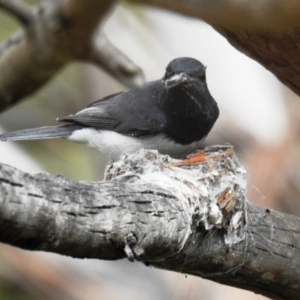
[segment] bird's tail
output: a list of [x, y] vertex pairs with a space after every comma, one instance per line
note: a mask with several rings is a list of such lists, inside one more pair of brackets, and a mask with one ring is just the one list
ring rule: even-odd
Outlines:
[[46, 139], [64, 137], [70, 136], [75, 130], [82, 129], [82, 126], [78, 125], [64, 125], [60, 126], [52, 126], [21, 130], [7, 133], [3, 134], [0, 134], [0, 141], [12, 141], [25, 140]]

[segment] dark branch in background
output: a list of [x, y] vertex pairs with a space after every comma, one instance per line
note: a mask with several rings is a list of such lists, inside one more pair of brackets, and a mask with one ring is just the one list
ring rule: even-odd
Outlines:
[[144, 81], [143, 73], [141, 69], [136, 65], [126, 56], [118, 49], [111, 44], [103, 32], [98, 32], [95, 36], [94, 40], [90, 47], [87, 51], [87, 59], [92, 63], [99, 66], [104, 69], [107, 73], [116, 78], [128, 86], [137, 87], [141, 85]]
[[[114, 4], [114, 0], [91, 0], [45, 1], [33, 10], [21, 2], [17, 1], [0, 0], [0, 6], [12, 14], [27, 26], [0, 45], [0, 112], [26, 96], [36, 91], [68, 63], [75, 60], [90, 62], [100, 66], [117, 79], [131, 87], [138, 85], [142, 80], [142, 75], [140, 69], [118, 50], [113, 47], [103, 36], [95, 41], [94, 36], [99, 22], [105, 18]], [[237, 5], [237, 1], [227, 0], [220, 1], [202, 0], [195, 1], [191, 0], [132, 0], [132, 1], [161, 7], [205, 20], [223, 35], [238, 49], [259, 62], [273, 73], [284, 83], [299, 95], [300, 91], [300, 63], [298, 46], [300, 42], [299, 30], [300, 22], [300, 4], [297, 0], [281, 1], [265, 1], [260, 6], [250, 1], [244, 1], [242, 5]]]
[[160, 7], [204, 20], [211, 25], [224, 36], [235, 48], [257, 61], [262, 65], [269, 70], [281, 81], [298, 95], [300, 95], [300, 57], [299, 53], [300, 35], [300, 2], [296, 0], [283, 1], [279, 0], [269, 0], [258, 3], [250, 0], [239, 3], [232, 0], [197, 0], [132, 0], [132, 2], [141, 3]]
[[0, 8], [3, 9], [8, 12], [14, 17], [18, 19], [20, 23], [21, 23], [25, 26], [27, 26], [33, 22], [35, 18], [32, 9], [23, 2], [16, 0], [0, 0]]
[[[93, 58], [97, 65], [103, 68], [117, 79], [129, 86], [135, 86], [142, 81], [142, 75], [140, 69], [104, 38], [102, 38], [101, 45], [95, 44], [94, 35], [100, 21], [104, 19], [111, 9], [114, 1], [110, 0], [91, 0], [45, 1], [35, 8], [36, 14], [28, 7], [22, 5], [18, 2], [12, 2], [0, 0], [1, 7], [20, 19], [23, 11], [24, 24], [26, 17], [29, 24], [0, 45], [0, 112], [14, 104], [26, 96], [36, 91], [69, 62], [76, 60], [91, 62], [91, 49], [93, 49], [92, 53], [96, 53]], [[109, 63], [103, 58], [109, 59]], [[108, 48], [111, 53], [107, 54]], [[29, 19], [29, 15], [34, 17]]]
[[72, 181], [59, 176], [54, 177], [44, 174], [30, 175], [5, 165], [0, 165], [0, 241], [26, 249], [48, 251], [80, 258], [94, 258], [114, 260], [126, 257], [160, 268], [207, 278], [211, 280], [257, 292], [275, 299], [298, 299], [300, 295], [299, 276], [300, 222], [298, 218], [255, 206], [245, 200], [246, 173], [233, 155], [231, 149], [227, 147], [210, 147], [196, 159], [203, 163], [191, 163], [195, 156], [186, 161], [175, 161], [154, 151], [143, 151], [125, 157], [109, 166], [106, 173], [106, 181], [89, 183]]

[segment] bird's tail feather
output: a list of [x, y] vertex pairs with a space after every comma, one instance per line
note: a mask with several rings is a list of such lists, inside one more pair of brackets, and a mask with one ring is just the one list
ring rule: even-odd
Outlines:
[[50, 126], [30, 129], [26, 129], [7, 133], [3, 134], [0, 134], [0, 141], [12, 141], [25, 140], [46, 139], [64, 137], [70, 136], [74, 131], [82, 128], [82, 126], [78, 125], [63, 125], [61, 126]]

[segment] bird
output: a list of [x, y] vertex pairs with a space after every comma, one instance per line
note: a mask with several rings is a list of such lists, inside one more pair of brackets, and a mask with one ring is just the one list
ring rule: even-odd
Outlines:
[[130, 154], [142, 148], [157, 151], [175, 158], [183, 158], [197, 150], [214, 125], [219, 115], [219, 111], [217, 103], [209, 92], [206, 79], [206, 67], [199, 61], [190, 57], [180, 57], [172, 60], [167, 66], [164, 76], [158, 80], [147, 82], [140, 87], [107, 96], [91, 104], [77, 113], [58, 118], [57, 121], [65, 123], [61, 125], [27, 129], [6, 133], [0, 135], [0, 141], [13, 141], [58, 138], [62, 137], [75, 142], [84, 143], [110, 156], [111, 159], [116, 160], [124, 153]]

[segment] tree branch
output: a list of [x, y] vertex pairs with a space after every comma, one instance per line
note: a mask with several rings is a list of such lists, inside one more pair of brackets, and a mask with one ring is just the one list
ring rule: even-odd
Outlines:
[[106, 36], [103, 32], [99, 32], [95, 37], [93, 43], [91, 43], [90, 47], [87, 51], [86, 58], [88, 60], [92, 63], [101, 67], [109, 74], [120, 81], [130, 87], [139, 87], [145, 80], [143, 75], [143, 71], [136, 65], [125, 55], [118, 49], [110, 43]]
[[[79, 60], [87, 62], [91, 62], [91, 53], [90, 49], [94, 49], [94, 33], [99, 23], [107, 14], [114, 4], [114, 0], [88, 0], [84, 1], [78, 0], [69, 0], [67, 1], [50, 1], [44, 2], [35, 8], [37, 12], [33, 22], [29, 26], [18, 32], [0, 45], [0, 111], [4, 110], [26, 96], [36, 91], [59, 71], [63, 67], [68, 63], [75, 60]], [[105, 47], [96, 49], [98, 57], [107, 57], [112, 61], [108, 62], [103, 59], [97, 60], [97, 65], [102, 67], [124, 83], [132, 86], [136, 85], [137, 78], [141, 78], [140, 68], [136, 67], [130, 60], [118, 51], [106, 41]], [[107, 55], [107, 49], [108, 45], [112, 51], [110, 55]], [[118, 54], [118, 58], [113, 56]]]
[[109, 166], [106, 172], [106, 182], [77, 182], [44, 174], [30, 175], [3, 164], [0, 169], [0, 241], [26, 249], [48, 251], [81, 258], [119, 259], [127, 256], [131, 260], [137, 260], [156, 267], [199, 276], [223, 283], [257, 292], [275, 299], [296, 299], [300, 296], [299, 276], [300, 264], [298, 259], [300, 250], [299, 228], [300, 222], [298, 218], [255, 206], [245, 200], [245, 172], [227, 146], [209, 148], [197, 158], [203, 163], [191, 163], [195, 157], [183, 162], [172, 160], [168, 157], [159, 155], [154, 151], [141, 151], [133, 155], [127, 156]]
[[20, 23], [26, 26], [30, 25], [34, 20], [35, 18], [34, 14], [32, 10], [29, 6], [18, 0], [0, 0], [0, 7], [8, 12], [18, 19]]
[[[36, 91], [68, 63], [74, 60], [80, 60], [94, 63], [102, 67], [109, 73], [128, 86], [136, 86], [143, 79], [139, 68], [110, 44], [103, 37], [95, 42], [94, 33], [100, 19], [105, 17], [113, 5], [114, 0], [60, 1], [47, 1], [38, 6], [34, 15], [28, 7], [15, 0], [11, 1], [0, 0], [4, 9], [9, 10], [25, 24], [31, 24], [15, 34], [5, 42], [0, 45], [0, 111], [7, 108], [26, 96]], [[260, 6], [250, 1], [243, 1], [243, 5], [237, 5], [236, 1], [230, 0], [216, 1], [198, 0], [176, 1], [162, 0], [131, 0], [137, 2], [158, 6], [203, 19], [210, 24], [228, 39], [234, 46], [266, 67], [295, 92], [300, 96], [300, 76], [298, 46], [300, 42], [299, 29], [299, 3], [295, 0], [283, 1], [265, 1]]]
[[238, 1], [230, 0], [215, 1], [207, 0], [177, 0], [173, 1], [167, 0], [130, 0], [134, 2], [156, 6], [198, 18], [203, 20], [211, 25], [219, 32], [236, 48], [261, 64], [270, 71], [282, 82], [286, 85], [298, 95], [300, 95], [300, 58], [299, 54], [300, 34], [300, 3], [295, 0], [284, 1], [276, 0], [268, 0], [264, 1], [258, 5], [257, 2], [249, 0], [238, 3]]

